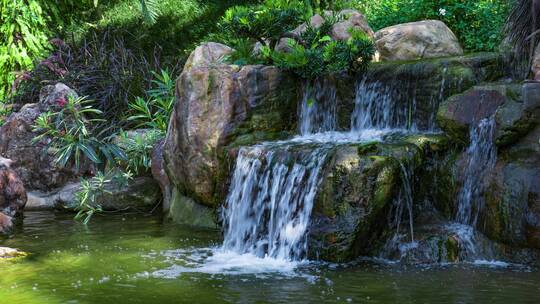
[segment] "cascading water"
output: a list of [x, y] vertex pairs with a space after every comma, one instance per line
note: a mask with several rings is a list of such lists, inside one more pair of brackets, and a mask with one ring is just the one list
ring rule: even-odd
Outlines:
[[495, 124], [494, 117], [481, 119], [478, 124], [470, 129], [470, 144], [465, 153], [466, 161], [463, 173], [464, 181], [457, 198], [457, 212], [455, 216], [456, 223], [450, 225], [448, 228], [458, 236], [460, 241], [460, 246], [464, 251], [463, 256], [466, 258], [478, 258], [478, 251], [476, 247], [475, 234], [475, 227], [477, 222], [478, 214], [483, 205], [484, 180], [487, 174], [493, 169], [496, 159], [496, 150], [493, 139]]
[[351, 120], [351, 130], [376, 129], [406, 129], [408, 124], [408, 117], [407, 108], [398, 106], [394, 97], [396, 93], [392, 87], [379, 82], [372, 82], [366, 77], [359, 82], [356, 87], [355, 108]]
[[489, 171], [494, 168], [496, 157], [496, 150], [493, 141], [493, 136], [495, 123], [493, 117], [482, 119], [477, 126], [471, 128], [470, 133], [470, 144], [466, 151], [466, 162], [465, 169], [463, 174], [464, 180], [458, 196], [458, 210], [456, 216], [456, 220], [460, 223], [475, 226], [477, 221], [478, 212], [482, 205], [482, 192], [484, 189], [484, 178]]
[[226, 207], [223, 214], [225, 233], [223, 248], [243, 254], [249, 253], [261, 258], [266, 257], [289, 260], [300, 260], [305, 258], [307, 250], [306, 233], [319, 179], [319, 173], [325, 161], [328, 148], [323, 146], [307, 151], [292, 152], [286, 150], [292, 146], [281, 146], [261, 145], [241, 149], [238, 156]]
[[317, 80], [312, 83], [308, 82], [304, 83], [303, 95], [299, 115], [299, 129], [301, 135], [306, 135], [336, 130], [336, 88], [323, 79], [324, 80]]

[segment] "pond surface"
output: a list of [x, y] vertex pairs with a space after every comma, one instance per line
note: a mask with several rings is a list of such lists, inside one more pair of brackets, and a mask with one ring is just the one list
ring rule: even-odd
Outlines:
[[25, 259], [15, 262], [0, 262], [0, 303], [257, 303], [497, 303], [540, 303], [540, 273], [537, 269], [514, 265], [451, 265], [432, 267], [410, 267], [364, 261], [346, 265], [303, 263], [299, 265], [254, 259], [220, 253], [215, 249], [221, 242], [219, 231], [195, 230], [191, 228], [162, 223], [161, 218], [141, 215], [114, 215], [94, 217], [87, 227], [72, 220], [72, 214], [45, 212], [26, 212], [24, 223], [12, 238], [0, 240], [0, 246], [14, 247], [32, 254]]

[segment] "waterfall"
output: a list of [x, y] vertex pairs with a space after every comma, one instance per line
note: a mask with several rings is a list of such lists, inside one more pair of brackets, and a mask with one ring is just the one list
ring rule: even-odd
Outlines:
[[463, 184], [458, 195], [458, 208], [456, 216], [456, 220], [460, 223], [474, 226], [476, 225], [478, 213], [482, 206], [482, 193], [484, 189], [484, 178], [489, 171], [494, 167], [496, 159], [496, 149], [493, 142], [493, 137], [495, 122], [493, 117], [483, 119], [475, 126], [470, 129], [470, 144], [465, 153], [466, 159], [465, 169], [463, 175], [464, 179]]
[[351, 117], [351, 130], [376, 129], [381, 129], [404, 128], [407, 126], [407, 116], [406, 109], [397, 106], [394, 98], [395, 92], [391, 87], [379, 82], [370, 82], [367, 78], [363, 78], [356, 86], [355, 106], [353, 114]]
[[319, 183], [319, 173], [325, 161], [328, 148], [323, 146], [307, 151], [287, 151], [288, 147], [265, 145], [260, 145], [252, 147], [245, 147], [240, 150], [223, 214], [225, 234], [223, 248], [242, 254], [249, 253], [261, 258], [268, 257], [279, 259], [296, 261], [306, 257], [307, 247], [307, 238], [306, 234], [315, 196]]
[[336, 130], [336, 88], [327, 79], [313, 81], [315, 83], [305, 82], [303, 85], [303, 95], [300, 107], [299, 118], [299, 129], [301, 135], [306, 135], [316, 133], [331, 131]]

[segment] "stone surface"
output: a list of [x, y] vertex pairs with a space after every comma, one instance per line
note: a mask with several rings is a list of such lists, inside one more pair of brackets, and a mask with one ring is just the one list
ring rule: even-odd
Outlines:
[[427, 20], [423, 21], [400, 24], [384, 28], [375, 33], [374, 38], [376, 47], [380, 54], [380, 58], [384, 61], [415, 60], [424, 58], [428, 58], [463, 55], [463, 51], [455, 35], [443, 22], [435, 20]]
[[27, 201], [27, 194], [23, 184], [17, 175], [15, 171], [10, 168], [12, 162], [11, 160], [0, 157], [0, 233], [6, 232], [12, 228], [14, 217], [21, 215]]
[[539, 43], [536, 48], [532, 62], [531, 71], [533, 75], [533, 79], [537, 81], [540, 81], [540, 43]]
[[217, 214], [215, 210], [197, 203], [194, 200], [179, 193], [177, 189], [174, 189], [171, 194], [171, 203], [167, 217], [175, 223], [202, 228], [216, 229], [218, 228], [217, 221]]
[[[224, 147], [234, 142], [243, 143], [280, 137], [282, 132], [294, 128], [294, 118], [296, 114], [296, 92], [297, 84], [288, 76], [274, 67], [258, 66], [247, 66], [241, 67], [214, 63], [207, 65], [195, 66], [185, 69], [177, 81], [177, 99], [171, 119], [164, 149], [165, 169], [172, 184], [183, 194], [193, 198], [197, 202], [211, 207], [217, 205], [223, 197], [215, 198], [221, 185], [217, 181], [221, 168], [220, 158]], [[199, 49], [194, 53], [201, 53]]]
[[468, 144], [469, 128], [475, 125], [483, 119], [493, 116], [499, 107], [505, 103], [510, 102], [509, 93], [510, 88], [505, 85], [485, 85], [472, 88], [461, 94], [453, 96], [440, 105], [437, 115], [437, 120], [441, 128], [456, 141], [464, 144]]
[[351, 37], [350, 30], [358, 30], [364, 32], [370, 38], [374, 38], [374, 33], [368, 23], [366, 18], [359, 12], [355, 10], [349, 9], [340, 11], [336, 15], [344, 20], [339, 22], [333, 25], [331, 32], [331, 37], [335, 40], [347, 40]]
[[[140, 211], [144, 212], [151, 211], [161, 201], [161, 192], [158, 184], [153, 178], [147, 177], [136, 177], [128, 183], [127, 187], [121, 187], [114, 185], [106, 185], [106, 192], [97, 202], [104, 210], [111, 211]], [[81, 190], [79, 182], [70, 183], [59, 189], [49, 192], [32, 191], [28, 193], [28, 202], [24, 210], [49, 210], [53, 209], [68, 210], [75, 210], [76, 206], [76, 193]]]
[[39, 142], [33, 142], [34, 137], [37, 135], [32, 129], [36, 118], [42, 113], [48, 110], [54, 110], [58, 105], [58, 101], [63, 98], [68, 98], [68, 95], [76, 96], [76, 93], [60, 83], [54, 86], [47, 86], [42, 89], [40, 95], [40, 102], [33, 104], [27, 104], [19, 111], [11, 114], [0, 128], [0, 156], [6, 157], [12, 159], [14, 163], [12, 167], [28, 189], [37, 189], [45, 191], [62, 186], [67, 182], [78, 178], [85, 169], [77, 170], [71, 164], [64, 167], [59, 167], [55, 162], [55, 158], [51, 151], [47, 150], [47, 142], [43, 140]]
[[216, 64], [221, 64], [227, 55], [230, 55], [234, 50], [227, 46], [219, 43], [211, 42], [207, 42], [198, 47], [191, 53], [186, 62], [184, 66], [184, 71], [188, 71], [194, 67], [203, 66], [210, 66]]
[[27, 254], [16, 249], [7, 247], [0, 247], [0, 259], [11, 259], [23, 257], [27, 255]]
[[170, 210], [171, 196], [171, 184], [167, 174], [165, 170], [165, 166], [163, 154], [163, 150], [165, 142], [164, 140], [160, 140], [154, 148], [152, 152], [151, 165], [151, 172], [153, 177], [158, 183], [160, 187], [162, 193], [163, 199], [163, 212], [166, 213]]

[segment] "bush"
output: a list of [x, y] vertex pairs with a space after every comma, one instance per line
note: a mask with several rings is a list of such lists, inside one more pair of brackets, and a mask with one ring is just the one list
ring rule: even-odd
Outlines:
[[444, 21], [456, 35], [465, 49], [469, 51], [496, 51], [503, 37], [501, 31], [509, 12], [511, 0], [480, 0], [476, 1], [468, 0], [395, 0], [367, 1], [361, 1], [349, 1], [350, 5], [364, 12], [372, 28], [376, 31], [385, 27], [397, 24], [428, 19], [434, 19]]
[[52, 150], [56, 158], [57, 165], [64, 166], [69, 162], [73, 161], [78, 169], [83, 157], [96, 164], [104, 164], [105, 161], [112, 162], [117, 158], [125, 159], [124, 153], [114, 144], [110, 143], [109, 139], [98, 135], [94, 135], [95, 127], [95, 123], [103, 120], [94, 117], [101, 115], [101, 111], [93, 108], [90, 104], [91, 102], [84, 97], [75, 98], [69, 95], [67, 99], [62, 99], [57, 101], [59, 110], [55, 112], [49, 111], [42, 114], [36, 119], [33, 131], [38, 134], [34, 139], [35, 142], [45, 140], [48, 144], [44, 151]]
[[233, 37], [241, 37], [251, 39], [258, 42], [264, 46], [268, 46], [273, 49], [276, 45], [280, 38], [300, 24], [306, 15], [307, 7], [302, 1], [286, 0], [265, 0], [263, 4], [255, 7], [237, 6], [231, 8], [226, 11], [219, 26]]

